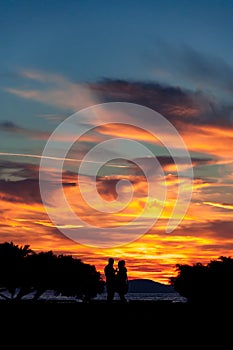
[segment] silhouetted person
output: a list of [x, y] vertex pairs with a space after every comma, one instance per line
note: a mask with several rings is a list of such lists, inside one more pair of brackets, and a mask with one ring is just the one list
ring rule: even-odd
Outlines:
[[126, 302], [125, 294], [127, 294], [128, 290], [128, 282], [127, 269], [125, 266], [125, 260], [120, 260], [118, 263], [118, 267], [116, 277], [116, 289], [119, 295], [121, 302]]
[[105, 266], [104, 270], [106, 282], [107, 297], [107, 301], [109, 302], [113, 301], [115, 293], [115, 286], [116, 270], [114, 267], [114, 260], [113, 258], [109, 258], [108, 260], [108, 264]]

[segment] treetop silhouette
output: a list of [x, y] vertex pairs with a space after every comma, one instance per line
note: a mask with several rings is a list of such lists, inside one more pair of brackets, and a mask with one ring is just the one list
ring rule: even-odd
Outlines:
[[33, 293], [33, 299], [36, 300], [45, 292], [49, 290], [53, 290], [55, 295], [70, 296], [88, 301], [104, 291], [104, 281], [102, 280], [100, 272], [96, 270], [95, 266], [82, 262], [81, 259], [75, 258], [70, 255], [56, 255], [51, 251], [37, 253], [30, 249], [29, 245], [19, 246], [11, 242], [0, 243], [0, 296], [9, 300], [20, 300], [28, 294]]
[[176, 267], [179, 275], [170, 278], [170, 283], [179, 294], [187, 298], [189, 302], [202, 302], [206, 303], [213, 302], [217, 303], [228, 302], [232, 302], [233, 290], [233, 259], [230, 257], [220, 256], [217, 260], [212, 260], [204, 266], [202, 263], [196, 263], [192, 265], [184, 264], [177, 264]]

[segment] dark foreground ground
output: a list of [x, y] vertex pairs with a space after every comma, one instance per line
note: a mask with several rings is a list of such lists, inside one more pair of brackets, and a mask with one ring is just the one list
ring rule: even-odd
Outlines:
[[[209, 348], [211, 344], [222, 349], [226, 348], [227, 344], [232, 343], [233, 327], [233, 308], [229, 303], [218, 305], [214, 304], [192, 305], [185, 303], [175, 303], [167, 301], [131, 301], [122, 305], [118, 300], [109, 305], [106, 301], [93, 301], [89, 303], [40, 301], [36, 302], [24, 301], [19, 303], [12, 303], [0, 302], [0, 317], [1, 323], [0, 328], [2, 339], [6, 336], [8, 341], [6, 348], [12, 348], [15, 341], [17, 342], [17, 347], [24, 348], [29, 344], [31, 349], [50, 348], [75, 348], [86, 349], [105, 346], [113, 349], [138, 348], [149, 349], [158, 347], [160, 342], [166, 350], [171, 346], [177, 348]], [[83, 346], [77, 346], [81, 342]]]

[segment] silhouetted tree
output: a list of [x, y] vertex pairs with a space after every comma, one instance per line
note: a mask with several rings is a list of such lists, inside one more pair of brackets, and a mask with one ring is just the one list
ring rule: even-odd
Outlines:
[[42, 294], [48, 290], [54, 290], [56, 276], [59, 274], [57, 264], [57, 256], [51, 251], [46, 252], [41, 252], [32, 254], [26, 257], [25, 261], [24, 274], [24, 285], [29, 287], [30, 291], [34, 291], [34, 300], [38, 299]]
[[[16, 295], [16, 297], [22, 286], [23, 276], [24, 259], [33, 252], [29, 249], [29, 245], [20, 246], [16, 245], [12, 242], [6, 242], [1, 244], [0, 245], [0, 286], [1, 296], [6, 299], [13, 299]], [[9, 296], [4, 293], [2, 292], [8, 292]]]
[[70, 256], [58, 255], [58, 274], [55, 278], [55, 282], [54, 289], [58, 295], [59, 294], [69, 296], [74, 296], [85, 300], [89, 300], [97, 296], [97, 294], [101, 294], [104, 290], [104, 282], [102, 281], [100, 273], [96, 269], [94, 265], [90, 265], [82, 262], [80, 259]]
[[36, 253], [30, 249], [28, 245], [21, 247], [12, 243], [6, 243], [0, 244], [0, 295], [6, 299], [20, 299], [24, 296], [33, 292], [35, 300], [39, 298], [42, 294], [48, 290], [53, 290], [58, 295], [72, 296], [88, 300], [95, 297], [104, 291], [104, 282], [101, 278], [100, 273], [96, 270], [95, 266], [84, 263], [80, 259], [62, 255], [57, 256], [52, 251]]
[[225, 257], [221, 256], [219, 259], [210, 261], [209, 263], [205, 265], [198, 263], [192, 265], [182, 264], [177, 264], [176, 268], [178, 272], [178, 276], [170, 278], [170, 283], [179, 294], [187, 298], [189, 302], [221, 302], [225, 301], [227, 302], [231, 301], [233, 294], [233, 259], [230, 257]]

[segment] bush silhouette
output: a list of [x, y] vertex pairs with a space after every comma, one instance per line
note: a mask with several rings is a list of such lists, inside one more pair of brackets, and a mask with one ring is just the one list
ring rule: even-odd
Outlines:
[[28, 245], [23, 246], [25, 247], [19, 247], [18, 245], [14, 245], [11, 241], [10, 243], [4, 242], [6, 243], [0, 244], [0, 292], [7, 290], [10, 296], [10, 298], [14, 298], [17, 288], [23, 287], [24, 273], [24, 260], [31, 252]]
[[177, 264], [176, 268], [178, 272], [178, 276], [170, 278], [170, 283], [180, 295], [186, 297], [189, 302], [203, 302], [207, 303], [212, 302], [218, 303], [227, 302], [231, 302], [233, 294], [233, 258], [221, 256], [216, 260], [212, 260], [207, 264], [205, 265], [198, 263], [192, 265], [182, 264]]
[[35, 300], [39, 298], [42, 294], [48, 290], [53, 290], [56, 295], [60, 295], [77, 297], [85, 300], [89, 300], [104, 292], [104, 282], [101, 278], [100, 274], [96, 269], [94, 265], [90, 265], [83, 262], [79, 259], [71, 256], [59, 255], [55, 255], [52, 251], [36, 253], [30, 249], [28, 245], [21, 247], [11, 242], [0, 243], [0, 294], [4, 299], [20, 300], [27, 294], [32, 293]]

